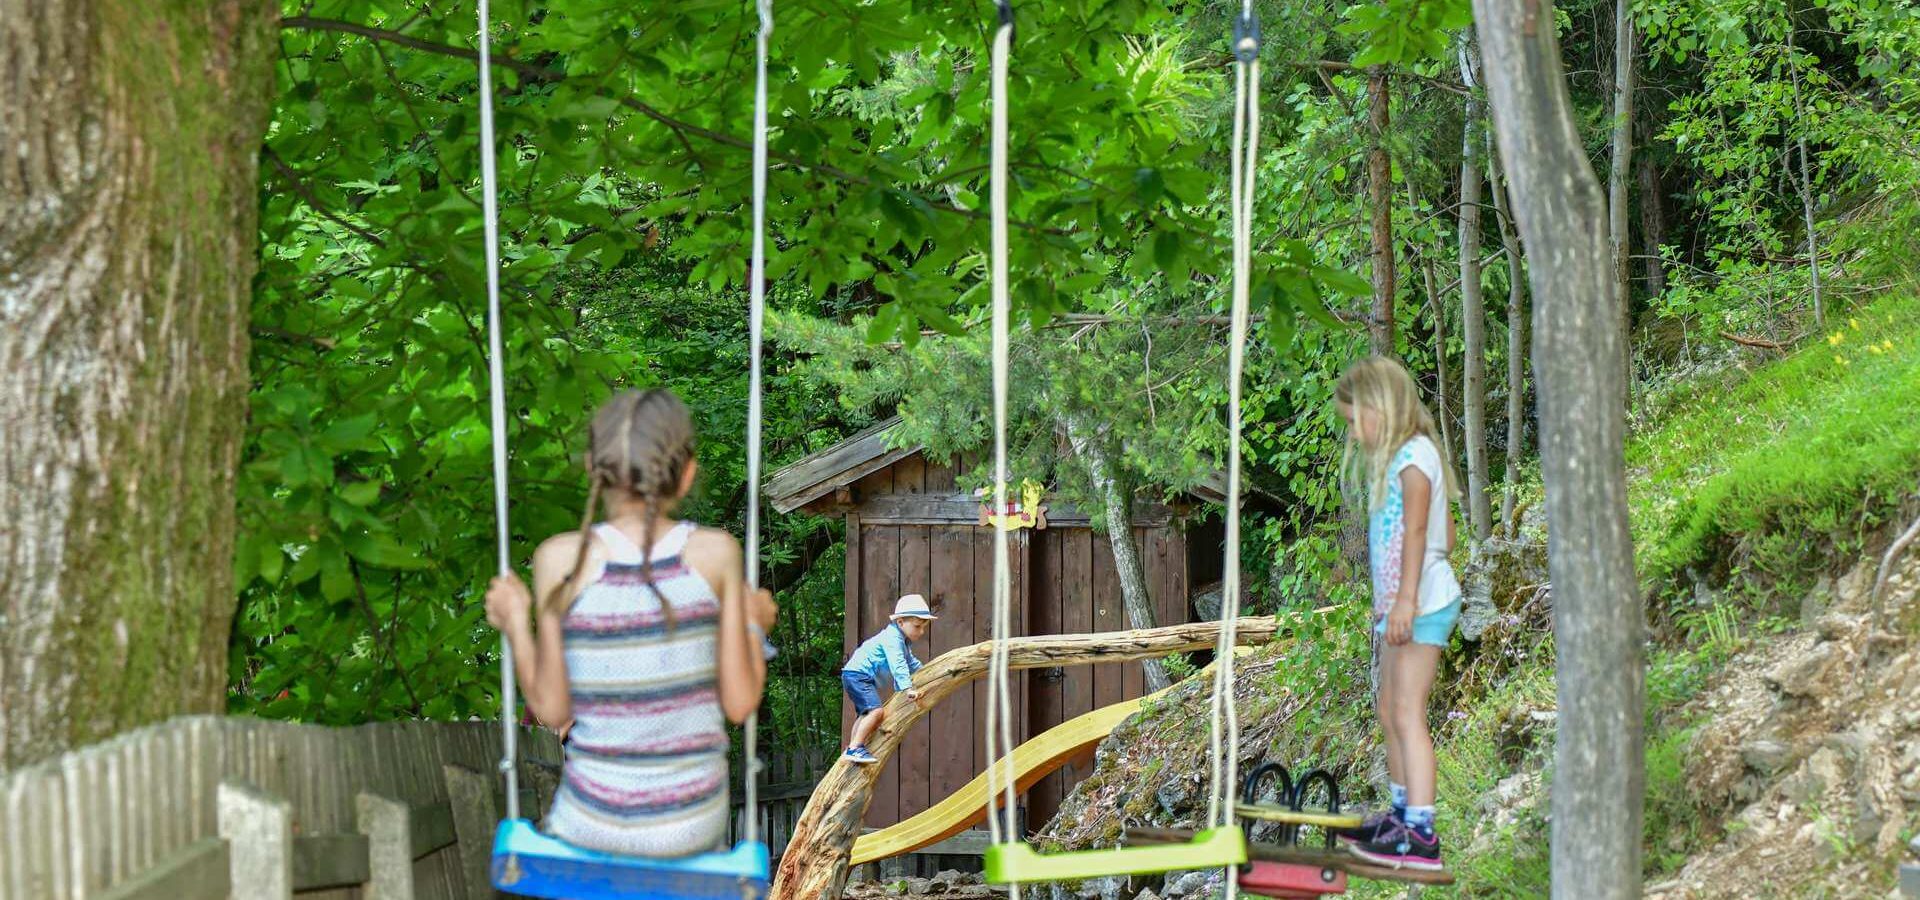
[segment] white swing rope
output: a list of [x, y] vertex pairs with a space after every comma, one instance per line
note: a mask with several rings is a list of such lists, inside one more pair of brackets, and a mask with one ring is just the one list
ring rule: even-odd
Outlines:
[[[1007, 209], [1007, 72], [1014, 27], [1010, 2], [998, 2], [999, 22], [991, 49], [991, 112], [989, 197], [990, 215], [990, 284], [992, 328], [994, 463], [993, 510], [1006, 510], [1007, 483], [1006, 434], [1009, 356], [1008, 214]], [[1004, 796], [1002, 808], [987, 815], [992, 844], [1008, 843], [1017, 836], [1015, 775], [1012, 765], [1012, 707], [1008, 682], [1008, 646], [1011, 599], [1007, 530], [996, 523], [994, 527], [994, 557], [992, 647], [989, 670], [990, 683], [986, 727], [988, 797]], [[1020, 885], [1013, 884], [1010, 900], [1020, 900]]]
[[[767, 67], [769, 38], [773, 28], [771, 0], [758, 0], [759, 28], [756, 41], [756, 74], [752, 162], [752, 241], [749, 271], [750, 321], [750, 378], [747, 429], [747, 512], [744, 549], [749, 593], [759, 589], [760, 505], [760, 479], [762, 448], [762, 357], [765, 296], [765, 201], [768, 159]], [[757, 842], [759, 833], [758, 778], [761, 766], [757, 753], [757, 727], [758, 707], [748, 715], [743, 727], [746, 765], [744, 775], [743, 835], [746, 842]]]
[[[1212, 786], [1208, 816], [1210, 828], [1231, 825], [1238, 782], [1238, 717], [1232, 698], [1240, 606], [1241, 388], [1250, 301], [1251, 235], [1258, 131], [1259, 37], [1250, 0], [1245, 0], [1235, 31], [1236, 79], [1229, 201], [1233, 247], [1229, 401], [1230, 427], [1228, 461], [1227, 526], [1221, 619], [1212, 687], [1209, 735]], [[1006, 509], [1006, 416], [1009, 360], [1006, 171], [1007, 140], [1006, 97], [1007, 64], [1013, 28], [1010, 6], [1000, 3], [1001, 23], [994, 39], [991, 64], [992, 110], [990, 153], [990, 187], [993, 402], [995, 466], [994, 509]], [[987, 720], [988, 796], [1005, 793], [1000, 815], [988, 815], [991, 842], [999, 845], [1015, 838], [1015, 780], [1011, 762], [1011, 714], [1007, 641], [1010, 616], [1010, 581], [1006, 530], [996, 526], [991, 682]], [[1238, 869], [1228, 866], [1226, 897], [1230, 900], [1237, 895]], [[1020, 885], [1013, 884], [1011, 897], [1018, 900]]]
[[[1212, 700], [1211, 750], [1213, 790], [1209, 806], [1210, 827], [1223, 827], [1232, 823], [1239, 784], [1239, 721], [1232, 695], [1237, 641], [1237, 621], [1241, 612], [1240, 538], [1241, 534], [1241, 402], [1245, 347], [1249, 318], [1251, 270], [1251, 234], [1257, 162], [1259, 63], [1259, 35], [1250, 0], [1245, 0], [1234, 30], [1235, 75], [1236, 89], [1230, 158], [1230, 207], [1233, 275], [1229, 359], [1229, 435], [1225, 550], [1219, 643], [1217, 647]], [[1238, 890], [1238, 867], [1227, 867], [1225, 898], [1233, 900]], [[1226, 746], [1220, 743], [1223, 722]]]
[[[509, 541], [506, 416], [501, 310], [499, 288], [497, 184], [490, 58], [489, 0], [477, 0], [481, 164], [488, 312], [489, 374], [498, 573], [503, 576], [513, 575]], [[512, 649], [503, 632], [500, 659], [502, 752], [499, 768], [505, 778], [507, 819], [520, 819], [517, 768], [517, 731], [514, 718], [518, 706]]]
[[[757, 54], [752, 171], [753, 199], [753, 235], [749, 275], [751, 355], [748, 425], [746, 556], [749, 591], [759, 587], [759, 490], [762, 448], [762, 358], [765, 293], [765, 199], [767, 160], [767, 77], [768, 43], [773, 25], [771, 0], [758, 0], [759, 28], [756, 41]], [[487, 273], [490, 398], [498, 571], [502, 575], [512, 575], [508, 521], [506, 419], [501, 312], [499, 292], [497, 185], [490, 57], [489, 0], [478, 0], [480, 117], [483, 211]], [[501, 695], [502, 757], [498, 766], [505, 777], [507, 818], [518, 819], [517, 732], [513, 716], [518, 704], [511, 646], [503, 636], [501, 644]], [[744, 840], [755, 843], [759, 832], [757, 730], [757, 709], [744, 722], [745, 768]]]

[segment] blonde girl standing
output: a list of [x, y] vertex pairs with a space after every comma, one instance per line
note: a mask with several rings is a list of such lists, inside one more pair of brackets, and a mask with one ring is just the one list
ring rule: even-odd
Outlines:
[[1335, 385], [1336, 408], [1349, 427], [1342, 474], [1353, 484], [1365, 484], [1369, 498], [1369, 561], [1373, 590], [1373, 628], [1381, 664], [1376, 709], [1384, 732], [1393, 808], [1342, 836], [1354, 854], [1376, 864], [1434, 870], [1443, 868], [1434, 818], [1436, 763], [1428, 722], [1428, 700], [1440, 659], [1461, 612], [1461, 590], [1448, 558], [1456, 537], [1448, 500], [1458, 498], [1457, 480], [1437, 441], [1434, 419], [1420, 401], [1415, 383], [1400, 363], [1374, 356], [1352, 366]]

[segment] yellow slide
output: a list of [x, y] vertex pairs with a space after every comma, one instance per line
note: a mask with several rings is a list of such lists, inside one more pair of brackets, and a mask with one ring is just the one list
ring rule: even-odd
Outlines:
[[[909, 853], [945, 840], [985, 820], [988, 789], [984, 772], [939, 803], [906, 820], [889, 827], [860, 836], [854, 845], [850, 865], [858, 865]], [[1166, 691], [1106, 706], [1062, 723], [1015, 748], [1012, 757], [1017, 793], [1024, 793], [1029, 787], [1078, 756], [1087, 753], [1146, 702], [1159, 696]]]
[[[984, 772], [941, 802], [900, 823], [860, 836], [854, 845], [850, 865], [859, 865], [912, 852], [947, 839], [985, 820], [988, 789]], [[1145, 697], [1105, 706], [1058, 725], [1013, 749], [1012, 758], [1017, 793], [1024, 793], [1028, 788], [1079, 755], [1086, 754], [1145, 703], [1167, 692], [1171, 687]], [[1252, 647], [1239, 646], [1234, 649], [1237, 657], [1250, 655]], [[1212, 664], [1189, 678], [1211, 677]]]

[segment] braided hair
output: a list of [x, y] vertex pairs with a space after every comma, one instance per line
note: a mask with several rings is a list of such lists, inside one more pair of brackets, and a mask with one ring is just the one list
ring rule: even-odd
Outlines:
[[[584, 458], [589, 480], [589, 494], [581, 526], [579, 550], [570, 574], [545, 599], [550, 608], [576, 595], [591, 543], [591, 529], [601, 498], [610, 491], [622, 491], [640, 499], [644, 506], [643, 552], [652, 552], [654, 524], [664, 504], [672, 501], [694, 457], [695, 445], [692, 418], [686, 405], [669, 389], [626, 390], [603, 404], [592, 419], [589, 446]], [[658, 601], [668, 630], [675, 626], [674, 610], [655, 585], [651, 565], [642, 565], [642, 579]]]

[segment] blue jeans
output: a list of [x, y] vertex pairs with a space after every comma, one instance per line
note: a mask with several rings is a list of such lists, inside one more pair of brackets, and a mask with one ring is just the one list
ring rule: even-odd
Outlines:
[[844, 691], [854, 705], [856, 716], [862, 716], [882, 705], [877, 684], [871, 676], [864, 673], [844, 670], [840, 673]]
[[[1448, 644], [1452, 631], [1461, 614], [1462, 605], [1460, 600], [1456, 600], [1448, 605], [1432, 612], [1416, 616], [1412, 623], [1411, 642], [1445, 648]], [[1379, 616], [1373, 630], [1376, 635], [1385, 636], [1387, 621], [1386, 616]]]

